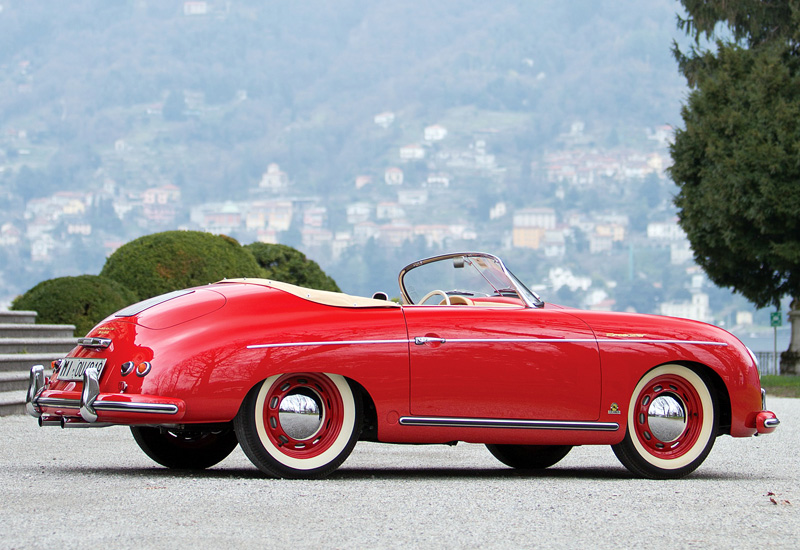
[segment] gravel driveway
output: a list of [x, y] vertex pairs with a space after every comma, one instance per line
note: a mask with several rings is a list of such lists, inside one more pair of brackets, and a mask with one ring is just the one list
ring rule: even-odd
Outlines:
[[719, 438], [707, 461], [691, 477], [676, 481], [633, 480], [607, 447], [578, 447], [554, 468], [528, 475], [503, 467], [482, 445], [406, 446], [359, 443], [350, 458], [331, 478], [317, 482], [264, 479], [239, 449], [217, 467], [200, 473], [171, 472], [152, 463], [136, 446], [127, 428], [79, 429], [39, 428], [31, 417], [0, 417], [0, 478], [2, 486], [0, 517], [0, 548], [98, 548], [131, 549], [274, 548], [451, 548], [572, 547], [620, 549], [655, 545], [670, 548], [798, 548], [800, 528], [800, 399], [771, 398], [767, 402], [783, 423], [773, 435], [747, 439]]

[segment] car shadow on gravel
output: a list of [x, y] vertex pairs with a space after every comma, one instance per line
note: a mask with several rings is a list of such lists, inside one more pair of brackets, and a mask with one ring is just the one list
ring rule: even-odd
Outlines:
[[[327, 480], [419, 480], [462, 479], [469, 480], [482, 479], [489, 480], [512, 479], [569, 479], [600, 480], [627, 480], [638, 479], [622, 468], [609, 467], [575, 468], [553, 468], [529, 471], [499, 468], [470, 469], [466, 468], [351, 468], [344, 466], [329, 476]], [[271, 479], [256, 469], [230, 468], [213, 468], [205, 470], [185, 470], [154, 467], [150, 468], [70, 467], [59, 470], [63, 473], [73, 473], [80, 476], [98, 476], [164, 479]], [[750, 479], [750, 477], [742, 474], [714, 471], [692, 473], [686, 480], [715, 480], [730, 481]]]
[[[628, 480], [639, 479], [621, 467], [611, 467], [601, 466], [584, 468], [566, 467], [555, 467], [539, 470], [523, 470], [508, 468], [445, 468], [432, 467], [409, 468], [379, 468], [349, 467], [345, 464], [325, 479], [332, 480], [374, 480], [463, 479], [574, 479], [597, 480]], [[257, 469], [216, 467], [204, 470], [169, 469], [156, 466], [144, 468], [102, 467], [79, 466], [59, 468], [60, 473], [73, 473], [80, 476], [94, 476], [127, 477], [162, 479], [200, 478], [205, 479], [271, 479]], [[737, 472], [726, 472], [703, 468], [682, 479], [691, 480], [737, 481], [752, 479], [752, 476]]]
[[500, 479], [561, 478], [588, 479], [623, 479], [629, 477], [624, 471], [613, 469], [594, 468], [588, 469], [574, 469], [570, 468], [556, 469], [534, 470], [527, 471], [523, 470], [496, 468], [479, 469], [457, 468], [427, 468], [381, 469], [363, 468], [349, 469], [344, 467], [330, 475], [330, 479], [372, 479], [391, 480], [414, 479]]
[[[601, 480], [644, 480], [633, 475], [623, 468], [614, 468], [594, 467], [592, 468], [550, 468], [543, 470], [485, 469], [461, 469], [439, 468], [407, 469], [351, 469], [343, 468], [331, 474], [330, 479], [378, 479], [382, 480], [405, 479], [439, 479], [450, 478], [479, 479], [570, 479]], [[695, 472], [684, 478], [677, 480], [704, 480], [731, 481], [752, 479], [752, 477], [744, 474], [708, 471], [710, 472]]]

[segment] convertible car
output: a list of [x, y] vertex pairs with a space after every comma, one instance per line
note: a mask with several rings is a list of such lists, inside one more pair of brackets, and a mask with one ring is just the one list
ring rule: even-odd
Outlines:
[[370, 298], [313, 290], [264, 279], [236, 279], [162, 295], [125, 308], [94, 327], [65, 358], [53, 362], [50, 376], [42, 365], [32, 367], [26, 407], [42, 426], [79, 427], [129, 425], [136, 442], [149, 457], [165, 467], [199, 469], [219, 463], [239, 444], [258, 469], [273, 477], [316, 478], [330, 474], [345, 460], [358, 440], [420, 444], [481, 443], [506, 466], [524, 469], [547, 468], [560, 460], [576, 445], [607, 444], [634, 475], [651, 478], [679, 478], [699, 467], [720, 435], [745, 437], [773, 432], [780, 421], [766, 409], [756, 358], [738, 339], [722, 329], [695, 321], [647, 315], [583, 311], [546, 303], [517, 279], [497, 256], [481, 253], [456, 253], [416, 261], [400, 271], [400, 304], [381, 292]]

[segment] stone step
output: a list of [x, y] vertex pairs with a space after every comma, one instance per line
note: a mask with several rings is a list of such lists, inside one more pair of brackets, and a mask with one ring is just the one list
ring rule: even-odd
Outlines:
[[0, 310], [0, 324], [34, 324], [38, 313], [34, 311], [18, 311]]
[[0, 324], [0, 339], [42, 338], [65, 338], [74, 336], [75, 327], [72, 325], [43, 325], [21, 323], [23, 324]]
[[25, 391], [4, 391], [0, 393], [0, 416], [7, 416], [21, 414], [25, 414]]
[[73, 337], [68, 338], [0, 338], [0, 355], [9, 354], [38, 354], [53, 353], [65, 355], [68, 352], [76, 345], [77, 339]]
[[0, 393], [5, 392], [19, 392], [24, 393], [28, 387], [30, 376], [28, 372], [20, 371], [16, 371], [12, 372], [0, 372]]
[[71, 348], [66, 348], [59, 352], [47, 353], [22, 353], [0, 354], [0, 373], [18, 371], [28, 373], [33, 365], [41, 364], [48, 370], [52, 361], [59, 358], [64, 357]]

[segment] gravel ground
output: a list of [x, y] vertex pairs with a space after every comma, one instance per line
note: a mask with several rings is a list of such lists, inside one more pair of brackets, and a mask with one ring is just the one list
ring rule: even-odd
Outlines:
[[773, 398], [768, 401], [783, 423], [773, 435], [747, 439], [719, 438], [707, 461], [687, 479], [666, 482], [635, 479], [618, 463], [609, 447], [579, 447], [552, 469], [526, 475], [501, 466], [482, 445], [404, 446], [361, 443], [334, 476], [318, 482], [264, 479], [239, 449], [217, 467], [200, 473], [171, 472], [154, 464], [139, 450], [126, 428], [71, 430], [38, 427], [34, 419], [20, 416], [0, 418], [0, 481], [2, 489], [0, 516], [0, 549], [137, 548], [197, 549], [201, 545], [231, 548], [257, 547], [388, 548], [437, 546], [448, 548], [565, 547], [620, 548], [656, 545], [672, 548], [797, 548], [800, 535], [800, 399]]

